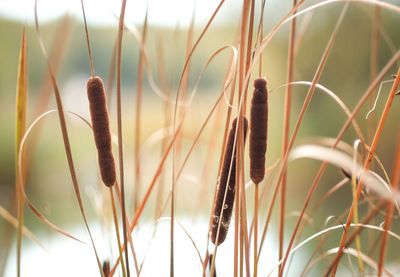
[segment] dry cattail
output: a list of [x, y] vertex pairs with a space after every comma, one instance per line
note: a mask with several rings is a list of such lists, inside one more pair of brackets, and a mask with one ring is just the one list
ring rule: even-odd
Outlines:
[[[218, 245], [224, 241], [227, 234], [234, 203], [236, 179], [236, 147], [234, 146], [237, 118], [235, 118], [232, 125], [228, 138], [219, 183], [217, 190], [215, 202], [214, 201], [211, 241], [216, 245]], [[243, 117], [243, 136], [245, 142], [248, 126], [248, 122], [246, 117]], [[220, 228], [218, 238], [218, 244], [216, 241], [221, 210], [222, 210], [222, 214]], [[228, 187], [225, 200], [225, 204], [223, 208], [224, 196], [228, 184]]]
[[105, 260], [103, 263], [102, 269], [103, 271], [104, 276], [108, 277], [107, 276], [109, 275], [110, 271], [110, 264], [108, 260]]
[[100, 77], [95, 76], [89, 79], [87, 85], [87, 92], [90, 105], [90, 110], [93, 130], [96, 146], [98, 153], [98, 161], [103, 182], [108, 186], [112, 186], [116, 179], [116, 174], [114, 158], [112, 153], [111, 136], [107, 107], [103, 83]]
[[268, 114], [268, 94], [266, 86], [267, 82], [264, 78], [259, 78], [254, 81], [254, 91], [251, 103], [250, 134], [249, 142], [250, 162], [250, 177], [255, 184], [259, 184], [264, 179], [265, 171], [265, 158], [267, 147]]

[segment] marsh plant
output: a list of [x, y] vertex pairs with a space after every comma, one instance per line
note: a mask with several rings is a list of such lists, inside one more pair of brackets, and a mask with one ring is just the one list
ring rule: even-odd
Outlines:
[[[123, 0], [114, 27], [100, 28], [86, 23], [86, 13], [97, 12], [85, 8], [85, 2], [81, 0], [81, 15], [74, 20], [67, 16], [53, 24], [41, 23], [38, 2], [32, 8], [34, 22], [11, 25], [21, 37], [12, 41], [20, 56], [7, 68], [14, 68], [13, 84], [2, 84], [2, 125], [15, 130], [14, 154], [4, 154], [1, 163], [11, 164], [14, 156], [14, 177], [2, 173], [0, 213], [2, 230], [0, 276], [37, 276], [49, 271], [52, 276], [71, 276], [67, 269], [54, 272], [46, 258], [36, 259], [37, 274], [28, 269], [28, 252], [38, 248], [38, 253], [63, 261], [79, 276], [228, 276], [400, 276], [400, 262], [397, 249], [400, 245], [399, 220], [400, 137], [398, 88], [400, 80], [400, 7], [398, 2], [371, 0], [217, 1], [205, 22], [195, 24], [195, 9], [189, 26], [172, 28], [152, 25], [148, 17], [156, 8], [152, 5], [143, 16], [143, 24], [138, 28], [125, 19], [126, 5], [137, 5]], [[71, 251], [59, 257], [48, 248], [61, 246], [61, 242], [91, 250], [81, 265], [76, 264]], [[15, 109], [7, 108], [12, 90], [16, 87]], [[68, 80], [75, 79], [78, 84], [68, 93]], [[236, 18], [223, 24], [214, 22], [221, 17]], [[9, 142], [5, 138], [3, 154]], [[196, 10], [205, 4], [198, 1]]]

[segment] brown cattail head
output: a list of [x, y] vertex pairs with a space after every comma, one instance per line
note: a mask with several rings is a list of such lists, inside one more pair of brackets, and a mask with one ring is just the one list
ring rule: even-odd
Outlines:
[[104, 276], [108, 277], [108, 276], [110, 273], [110, 264], [108, 260], [105, 260], [103, 263], [102, 269], [103, 271]]
[[263, 78], [259, 78], [254, 81], [254, 91], [251, 103], [250, 134], [250, 145], [249, 149], [250, 155], [250, 176], [253, 182], [257, 185], [264, 179], [265, 171], [265, 159], [267, 147], [268, 116], [268, 100], [267, 81]]
[[[232, 123], [232, 127], [229, 133], [225, 151], [223, 164], [220, 177], [219, 184], [217, 190], [213, 211], [212, 226], [211, 241], [217, 246], [225, 240], [228, 230], [234, 202], [236, 181], [236, 148], [234, 144], [237, 120], [236, 117]], [[243, 137], [245, 142], [248, 126], [248, 122], [246, 117], [243, 117]], [[222, 213], [220, 228], [218, 238], [218, 243], [216, 242], [221, 211]], [[224, 199], [226, 189], [226, 193], [225, 204]]]
[[112, 186], [116, 179], [116, 174], [114, 158], [112, 151], [111, 136], [107, 106], [103, 83], [100, 77], [90, 77], [87, 84], [87, 93], [89, 101], [92, 124], [96, 147], [98, 152], [98, 161], [102, 179], [106, 186]]

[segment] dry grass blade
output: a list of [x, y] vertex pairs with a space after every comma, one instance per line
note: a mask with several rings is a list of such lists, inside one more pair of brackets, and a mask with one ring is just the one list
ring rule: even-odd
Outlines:
[[[375, 6], [374, 8], [373, 19], [371, 39], [370, 70], [370, 76], [369, 78], [371, 82], [377, 75], [378, 63], [378, 57], [380, 30], [380, 10], [379, 6]], [[376, 119], [375, 118], [374, 114], [372, 114], [372, 116], [368, 122], [368, 141], [371, 141], [373, 136], [373, 127], [375, 124]], [[371, 109], [373, 105], [373, 97], [371, 97], [371, 100], [369, 104]]]
[[[179, 125], [172, 139], [166, 149], [162, 157], [158, 166], [151, 182], [145, 194], [141, 203], [138, 208], [132, 221], [130, 224], [129, 231], [131, 233], [137, 224], [140, 217], [154, 187], [160, 175], [165, 163], [168, 156], [172, 148], [173, 143], [177, 135], [181, 130], [182, 125]], [[120, 261], [120, 259], [118, 259], [115, 264], [111, 271], [111, 276], [113, 275]], [[125, 243], [123, 247], [122, 246], [122, 251], [125, 251]]]
[[[27, 91], [28, 86], [27, 81], [27, 49], [25, 27], [22, 32], [21, 46], [20, 51], [18, 73], [16, 96], [16, 126], [15, 149], [15, 163], [16, 185], [16, 196], [18, 208], [17, 248], [17, 275], [21, 277], [21, 256], [22, 234], [24, 219], [24, 208], [23, 193], [20, 188], [26, 186], [23, 182], [25, 173], [25, 158], [24, 151], [20, 152], [22, 139], [24, 135], [26, 127], [27, 105], [28, 98]], [[21, 155], [21, 162], [22, 168], [20, 172], [18, 169], [18, 159]]]
[[[121, 70], [122, 48], [122, 42], [124, 25], [124, 21], [126, 5], [126, 0], [122, 0], [118, 29], [117, 43], [116, 58], [116, 72], [117, 94], [117, 114], [118, 136], [119, 169], [120, 174], [121, 196], [122, 200], [121, 203], [122, 215], [123, 231], [124, 245], [128, 246], [127, 245], [127, 228], [126, 223], [128, 219], [126, 215], [125, 194], [124, 171], [123, 153], [122, 132], [122, 118], [121, 95]], [[128, 251], [125, 251], [126, 268], [127, 276], [130, 277], [129, 262], [128, 255]], [[137, 263], [135, 263], [136, 274], [139, 274], [139, 269]]]
[[47, 65], [50, 75], [53, 87], [57, 105], [59, 118], [67, 159], [71, 177], [74, 187], [75, 192], [78, 202], [83, 219], [90, 238], [95, 255], [98, 267], [101, 275], [104, 276], [102, 269], [101, 263], [99, 258], [97, 252], [86, 218], [81, 197], [77, 179], [73, 161], [71, 149], [65, 119], [64, 110], [61, 97], [54, 73], [49, 59], [47, 53], [45, 46], [40, 34], [37, 12], [37, 0], [35, 0], [35, 23], [36, 31], [38, 36], [41, 49], [46, 59]]
[[[26, 194], [25, 189], [26, 188], [22, 185], [24, 182], [24, 180], [20, 180], [22, 181], [17, 183], [18, 187], [18, 188], [21, 192], [28, 206], [34, 213], [38, 218], [51, 228], [56, 231], [64, 235], [82, 243], [84, 243], [82, 241], [67, 233], [62, 230], [53, 224], [44, 217], [39, 211], [30, 201]], [[34, 121], [27, 129], [21, 141], [19, 152], [19, 155], [17, 159], [18, 163], [18, 171], [20, 176], [24, 176], [22, 174], [22, 166], [21, 162], [22, 158], [21, 155], [25, 150], [25, 142], [28, 136], [30, 135], [31, 131], [41, 119], [53, 112], [57, 112], [57, 110], [51, 110], [36, 118]]]
[[[364, 171], [368, 170], [373, 158], [373, 153], [374, 153], [382, 133], [383, 127], [386, 121], [391, 105], [393, 101], [399, 85], [400, 81], [400, 67], [397, 72], [396, 78], [393, 85], [384, 109], [372, 142], [371, 148], [365, 163], [364, 167]], [[353, 201], [346, 223], [346, 227], [343, 233], [339, 247], [338, 256], [339, 256], [341, 251], [343, 251], [343, 246], [347, 237], [348, 227], [353, 217], [355, 206], [355, 201]], [[356, 200], [360, 197], [363, 186], [363, 179], [358, 185], [356, 196]], [[332, 271], [332, 276], [335, 276], [338, 265], [339, 259], [334, 265]]]
[[[346, 168], [350, 173], [351, 171], [351, 176], [359, 176], [359, 173], [362, 172], [363, 168], [359, 163], [354, 162], [352, 157], [336, 149], [327, 148], [316, 145], [301, 145], [292, 150], [289, 158], [293, 160], [301, 158], [310, 158], [328, 162], [333, 164], [339, 168]], [[392, 200], [393, 202], [398, 201], [400, 194], [394, 190], [390, 190], [388, 185], [385, 181], [372, 171], [367, 171], [360, 176], [360, 181], [364, 183], [371, 189], [385, 198]]]
[[[200, 35], [194, 44], [185, 61], [183, 69], [180, 77], [176, 96], [174, 114], [173, 119], [174, 133], [176, 126], [176, 120], [178, 108], [178, 104], [180, 97], [180, 93], [184, 76], [185, 76], [187, 70], [192, 56], [195, 50], [206, 32], [223, 4], [225, 0], [221, 0], [219, 4], [208, 21], [206, 25], [203, 29]], [[173, 166], [172, 173], [171, 204], [171, 256], [170, 275], [173, 277], [174, 275], [174, 260], [173, 262], [174, 252], [173, 248], [174, 242], [174, 223], [173, 225], [174, 219], [174, 201], [175, 193], [174, 189], [175, 185], [174, 181], [175, 179], [175, 140], [173, 146], [172, 156], [173, 162], [172, 160]]]
[[[361, 258], [363, 262], [367, 264], [376, 271], [378, 270], [378, 266], [376, 262], [374, 261], [372, 257], [370, 257], [363, 253], [361, 253], [356, 249], [350, 248], [346, 248], [344, 251], [345, 253], [358, 258]], [[323, 258], [328, 256], [331, 255], [336, 254], [339, 249], [340, 248], [334, 248], [325, 252], [323, 256], [315, 261], [317, 262]], [[389, 277], [393, 277], [396, 275], [394, 275], [385, 269], [383, 269], [384, 274]]]
[[[358, 138], [363, 144], [364, 146], [365, 142], [365, 139], [362, 133], [361, 129], [359, 125], [355, 119], [351, 117], [352, 114], [350, 110], [342, 100], [332, 91], [326, 87], [318, 83], [314, 86], [326, 94], [334, 100], [345, 113], [347, 117], [351, 120], [351, 124], [353, 125], [354, 130], [356, 133]], [[275, 90], [281, 87], [289, 85], [301, 85], [312, 86], [314, 82], [302, 81], [297, 81], [293, 82], [290, 82], [292, 83], [282, 85], [270, 91], [271, 94], [274, 90]], [[333, 142], [331, 145], [335, 143]]]
[[[19, 221], [14, 217], [5, 209], [1, 206], [0, 207], [0, 216], [4, 218], [7, 222], [17, 229], [19, 228]], [[47, 251], [47, 250], [45, 247], [39, 240], [29, 229], [24, 226], [22, 226], [22, 234], [35, 243], [44, 250]]]
[[[346, 130], [352, 121], [354, 120], [355, 116], [360, 110], [372, 93], [377, 87], [381, 81], [391, 68], [400, 58], [400, 51], [398, 51], [386, 65], [381, 71], [379, 74], [371, 84], [362, 98], [352, 113], [350, 114], [348, 119], [335, 141], [331, 146], [334, 149], [338, 146], [343, 135]], [[324, 166], [323, 164], [320, 171], [324, 170]], [[361, 136], [358, 137], [361, 138]], [[357, 127], [356, 130], [357, 132]]]
[[[72, 26], [72, 20], [70, 16], [66, 15], [61, 21], [57, 29], [55, 37], [54, 37], [49, 58], [52, 63], [53, 73], [56, 77], [59, 73], [68, 44], [68, 40], [71, 32]], [[51, 77], [48, 69], [46, 69], [46, 73], [41, 81], [40, 88], [39, 86], [37, 99], [35, 102], [33, 110], [34, 118], [38, 118], [41, 114], [45, 113], [48, 108], [49, 103], [51, 99], [53, 87]], [[31, 139], [30, 145], [30, 149], [29, 153], [26, 158], [26, 167], [28, 179], [29, 179], [30, 171], [31, 170], [34, 157], [34, 153], [35, 153], [41, 131], [40, 126], [38, 131], [33, 133]]]
[[144, 58], [145, 56], [145, 46], [147, 34], [148, 11], [146, 8], [146, 13], [143, 25], [142, 36], [142, 43], [140, 49], [137, 78], [136, 97], [136, 102], [135, 127], [134, 150], [134, 170], [135, 174], [134, 191], [133, 200], [134, 210], [136, 211], [138, 204], [140, 192], [141, 180], [141, 167], [139, 153], [140, 155], [140, 147], [141, 125], [141, 119], [142, 97], [143, 75]]
[[[125, 265], [123, 258], [123, 255], [121, 246], [119, 230], [118, 225], [117, 210], [116, 212], [115, 202], [113, 194], [112, 187], [109, 188], [110, 193], [110, 197], [111, 199], [113, 216], [114, 220], [114, 224], [117, 240], [119, 253], [119, 257], [121, 261], [121, 264], [123, 276], [124, 277], [126, 276]], [[108, 274], [105, 276], [108, 276], [110, 270], [109, 267], [109, 262], [108, 265]], [[103, 272], [104, 270], [104, 264], [103, 266]]]
[[[164, 41], [159, 37], [156, 44], [158, 48], [156, 61], [157, 63], [157, 73], [161, 89], [164, 90], [167, 96], [170, 97], [171, 91], [166, 77]], [[167, 127], [171, 125], [171, 106], [169, 101], [165, 101], [161, 99], [163, 103], [164, 125], [164, 137], [161, 143], [160, 156], [161, 158], [168, 144], [167, 131]], [[165, 181], [165, 174], [166, 173], [162, 172], [160, 178], [158, 186], [156, 198], [155, 215], [154, 219], [156, 220], [162, 208], [162, 198], [164, 193]], [[171, 133], [172, 135], [172, 128]]]
[[107, 79], [106, 84], [106, 91], [108, 107], [110, 109], [112, 105], [112, 101], [111, 103], [112, 97], [112, 89], [114, 84], [114, 80], [116, 63], [116, 52], [117, 42], [114, 43], [113, 51], [111, 57], [109, 66]]
[[[279, 215], [279, 259], [283, 258], [282, 257], [283, 251], [285, 219], [286, 188], [287, 174], [287, 170], [285, 167], [284, 170], [280, 186], [281, 192]], [[289, 133], [290, 123], [292, 86], [288, 85], [285, 92], [284, 113], [283, 125], [282, 148], [282, 153], [281, 157], [283, 160], [287, 152], [289, 137]], [[291, 83], [293, 79], [295, 52], [294, 52], [296, 29], [296, 17], [291, 22], [289, 38], [288, 55], [287, 68], [286, 79], [287, 83]], [[296, 6], [297, 0], [293, 0], [293, 6]]]
[[[333, 31], [322, 57], [319, 65], [313, 78], [312, 86], [310, 88], [305, 99], [301, 110], [296, 123], [291, 139], [288, 145], [287, 151], [288, 153], [293, 146], [293, 144], [299, 130], [300, 125], [303, 119], [312, 97], [316, 87], [316, 85], [322, 73], [329, 55], [334, 43], [340, 26], [345, 15], [347, 10], [348, 4], [345, 4], [344, 8], [343, 8], [338, 20]], [[282, 276], [286, 261], [284, 261], [281, 268], [280, 272], [280, 276]], [[283, 168], [285, 168], [287, 153], [286, 153], [285, 157], [286, 157], [283, 161]], [[283, 175], [281, 171], [281, 173], [278, 182], [279, 184], [281, 180]], [[291, 248], [291, 242], [288, 247], [288, 250]], [[300, 1], [294, 8], [302, 2]], [[289, 251], [285, 251], [287, 256]]]
[[92, 77], [96, 76], [95, 75], [93, 63], [91, 50], [90, 43], [89, 35], [87, 26], [86, 17], [85, 11], [84, 8], [83, 0], [81, 0], [81, 6], [83, 15], [85, 31], [87, 45], [89, 57], [90, 62], [90, 66]]
[[[398, 51], [388, 62], [375, 79], [370, 85], [354, 109], [350, 116], [337, 136], [335, 142], [332, 146], [332, 150], [336, 148], [352, 121], [358, 113], [363, 105], [364, 105], [368, 98], [377, 87], [384, 77], [389, 71], [394, 64], [400, 59], [400, 51]], [[308, 194], [304, 205], [303, 206], [302, 212], [303, 214], [310, 202], [312, 196], [326, 168], [328, 163], [324, 162], [321, 166], [312, 184]], [[302, 220], [302, 215], [297, 222], [294, 230], [292, 236], [291, 241], [293, 241]], [[341, 256], [337, 258], [338, 260]]]
[[[304, 240], [290, 251], [290, 255], [292, 255], [301, 248], [313, 240], [321, 236], [334, 230], [339, 230], [343, 229], [343, 225], [337, 225], [325, 229], [320, 231], [316, 233]], [[367, 229], [375, 230], [381, 232], [385, 231], [381, 228], [382, 227], [372, 225], [368, 225], [365, 223], [360, 224], [351, 224], [350, 227], [357, 228], [352, 237], [353, 240], [358, 233], [362, 230]], [[371, 220], [371, 215], [375, 216], [377, 212], [380, 209], [384, 207], [384, 205], [379, 205], [377, 209], [368, 216], [364, 221]], [[280, 260], [271, 271], [267, 276], [271, 276], [271, 275], [279, 266], [283, 261], [284, 260]], [[400, 236], [393, 232], [389, 231], [389, 235], [398, 240], [400, 240]], [[348, 249], [350, 244], [351, 243], [346, 243], [346, 249]], [[337, 253], [339, 249], [337, 247], [335, 253]], [[355, 249], [355, 255], [357, 255], [357, 251]]]
[[[391, 202], [387, 204], [387, 210], [386, 215], [385, 222], [383, 226], [384, 231], [382, 239], [382, 241], [379, 258], [378, 269], [378, 276], [381, 276], [386, 252], [387, 244], [388, 230], [390, 229], [392, 221], [393, 215], [393, 203]], [[392, 177], [391, 186], [394, 190], [398, 187], [398, 183], [400, 178], [400, 135], [398, 135], [397, 142], [397, 148], [395, 158], [395, 160], [392, 172]]]

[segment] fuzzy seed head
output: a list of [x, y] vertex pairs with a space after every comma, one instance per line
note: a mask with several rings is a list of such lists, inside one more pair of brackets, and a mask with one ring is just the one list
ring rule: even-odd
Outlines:
[[[236, 117], [232, 124], [229, 134], [225, 151], [223, 164], [221, 172], [219, 184], [217, 188], [217, 192], [213, 210], [211, 241], [216, 245], [218, 245], [224, 241], [228, 231], [230, 220], [232, 214], [234, 202], [236, 182], [236, 145], [234, 145], [237, 121]], [[247, 117], [243, 117], [243, 138], [245, 142], [248, 125]], [[217, 238], [218, 228], [221, 211], [222, 215], [218, 238], [218, 242], [216, 242]], [[225, 190], [226, 192], [226, 199], [225, 196]], [[225, 203], [223, 202], [225, 197]]]
[[90, 111], [93, 130], [98, 156], [98, 160], [101, 176], [103, 181], [106, 186], [111, 186], [115, 183], [116, 177], [115, 163], [113, 153], [112, 154], [111, 136], [107, 106], [103, 83], [100, 77], [90, 77], [87, 83], [87, 93], [90, 106]]
[[253, 182], [257, 185], [264, 179], [265, 173], [265, 163], [267, 147], [268, 116], [268, 92], [266, 87], [267, 81], [263, 78], [259, 78], [254, 81], [254, 88], [253, 97], [251, 103], [251, 108], [250, 115], [251, 113], [250, 136], [250, 176]]

